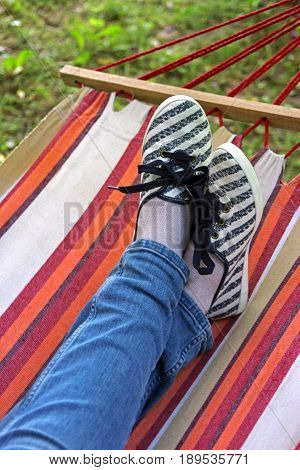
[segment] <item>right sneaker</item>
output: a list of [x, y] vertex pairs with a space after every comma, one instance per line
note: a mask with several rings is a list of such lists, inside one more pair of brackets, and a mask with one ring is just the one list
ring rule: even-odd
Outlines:
[[[250, 245], [261, 219], [263, 208], [263, 199], [259, 180], [251, 163], [239, 148], [231, 143], [224, 143], [213, 154], [212, 160], [209, 166], [209, 175], [206, 195], [208, 204], [210, 208], [208, 219], [202, 222], [202, 229], [196, 236], [201, 239], [206, 238], [206, 243], [200, 248], [204, 253], [200, 254], [203, 260], [212, 256], [223, 264], [224, 269], [222, 278], [212, 298], [207, 314], [208, 318], [217, 319], [242, 313], [246, 308], [248, 301], [248, 258]], [[212, 269], [206, 269], [205, 265], [201, 270], [201, 274], [193, 273], [191, 280], [194, 284], [190, 290], [199, 292], [199, 301], [205, 293], [201, 282], [202, 276], [213, 276]], [[189, 281], [186, 287], [189, 292]], [[195, 291], [195, 282], [197, 282], [197, 288]], [[194, 269], [192, 265], [189, 270]], [[190, 255], [185, 258], [190, 259]]]

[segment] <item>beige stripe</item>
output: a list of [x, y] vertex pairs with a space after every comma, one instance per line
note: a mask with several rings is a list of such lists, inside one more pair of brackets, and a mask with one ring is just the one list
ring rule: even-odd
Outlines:
[[213, 151], [214, 151], [222, 144], [228, 141], [232, 138], [233, 134], [223, 126], [221, 127], [219, 127], [215, 133], [213, 135], [213, 139], [212, 143]]
[[12, 187], [32, 164], [60, 130], [89, 89], [86, 88], [81, 91], [78, 91], [66, 98], [49, 112], [41, 121], [23, 140], [11, 153], [0, 167], [0, 198]]
[[188, 399], [183, 405], [178, 413], [174, 418], [172, 422], [156, 444], [155, 449], [174, 449], [210, 393], [243, 341], [269, 300], [293, 265], [298, 256], [297, 251], [297, 243], [300, 226], [299, 221], [293, 229], [282, 250], [272, 267], [268, 276], [263, 283], [257, 295], [244, 314], [240, 317], [235, 326], [227, 336], [207, 370], [206, 370], [199, 383], [196, 385]]

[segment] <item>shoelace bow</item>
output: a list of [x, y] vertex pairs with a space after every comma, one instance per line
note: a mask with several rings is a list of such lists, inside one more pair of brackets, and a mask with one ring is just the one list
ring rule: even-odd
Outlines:
[[182, 187], [186, 190], [190, 197], [191, 205], [191, 220], [194, 246], [193, 263], [194, 268], [202, 275], [212, 274], [215, 264], [209, 254], [215, 251], [211, 241], [212, 232], [213, 232], [212, 226], [221, 211], [221, 204], [215, 194], [208, 191], [208, 167], [204, 166], [197, 168], [197, 174], [191, 164], [191, 156], [185, 152], [180, 150], [173, 152], [162, 150], [161, 153], [162, 157], [169, 158], [169, 163], [159, 158], [147, 164], [138, 165], [138, 173], [152, 174], [158, 177], [154, 180], [134, 185], [117, 187], [113, 186], [109, 186], [110, 189], [115, 189], [123, 193], [130, 194], [138, 192], [142, 192], [157, 188], [159, 189], [151, 193], [147, 199], [159, 196], [169, 186]]

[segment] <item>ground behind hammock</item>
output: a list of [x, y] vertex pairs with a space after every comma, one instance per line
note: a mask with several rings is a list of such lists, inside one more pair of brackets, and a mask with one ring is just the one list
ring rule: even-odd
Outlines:
[[[52, 107], [73, 91], [60, 81], [58, 69], [66, 63], [93, 68], [177, 37], [255, 9], [272, 2], [252, 0], [225, 0], [203, 1], [172, 0], [164, 2], [151, 0], [86, 0], [82, 2], [70, 0], [51, 2], [47, 0], [5, 0], [0, 2], [0, 163]], [[241, 29], [275, 13], [267, 13], [206, 35], [112, 70], [115, 73], [134, 76], [176, 59], [185, 54]], [[198, 89], [223, 95], [291, 39], [287, 35], [201, 85]], [[248, 99], [258, 99], [268, 103], [272, 101], [296, 71], [299, 58], [299, 50], [292, 53], [257, 82], [244, 91], [242, 96]], [[162, 82], [177, 85], [181, 85], [260, 38], [264, 33], [257, 33], [156, 79]], [[282, 154], [297, 141], [296, 133], [273, 129], [271, 133], [271, 149]], [[246, 140], [244, 149], [249, 155], [263, 145], [262, 128]], [[287, 163], [286, 178], [290, 180], [299, 170], [296, 155]], [[300, 99], [294, 91], [286, 101], [286, 105], [298, 107]], [[226, 125], [235, 133], [243, 130], [246, 125], [226, 121]]]

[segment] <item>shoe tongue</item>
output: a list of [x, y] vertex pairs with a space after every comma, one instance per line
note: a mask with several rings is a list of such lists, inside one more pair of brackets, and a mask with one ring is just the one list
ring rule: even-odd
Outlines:
[[171, 200], [176, 203], [188, 203], [189, 201], [189, 197], [186, 191], [183, 187], [177, 186], [178, 187], [173, 186], [169, 185], [171, 186], [166, 187], [161, 196], [159, 196], [163, 199]]

